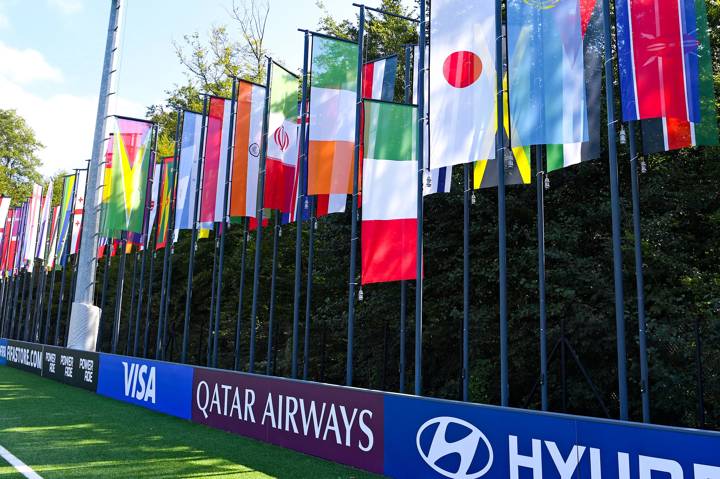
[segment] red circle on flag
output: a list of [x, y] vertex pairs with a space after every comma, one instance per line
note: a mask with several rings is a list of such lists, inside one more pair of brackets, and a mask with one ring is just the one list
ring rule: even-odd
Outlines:
[[443, 73], [445, 78], [450, 85], [456, 88], [465, 88], [473, 84], [480, 76], [482, 72], [482, 62], [480, 58], [472, 52], [466, 51], [458, 51], [449, 55], [446, 59], [443, 66]]

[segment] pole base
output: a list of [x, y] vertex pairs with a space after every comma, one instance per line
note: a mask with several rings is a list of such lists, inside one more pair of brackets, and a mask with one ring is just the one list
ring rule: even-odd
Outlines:
[[68, 331], [67, 348], [85, 351], [95, 352], [101, 312], [100, 308], [90, 304], [74, 302], [71, 309], [70, 322]]

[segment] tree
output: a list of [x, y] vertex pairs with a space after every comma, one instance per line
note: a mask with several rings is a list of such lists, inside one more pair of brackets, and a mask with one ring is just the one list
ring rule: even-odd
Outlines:
[[0, 191], [3, 195], [11, 197], [14, 205], [18, 205], [31, 194], [32, 183], [39, 183], [43, 180], [38, 170], [41, 162], [36, 153], [44, 146], [37, 139], [33, 130], [27, 125], [26, 121], [13, 110], [6, 110], [0, 109]]

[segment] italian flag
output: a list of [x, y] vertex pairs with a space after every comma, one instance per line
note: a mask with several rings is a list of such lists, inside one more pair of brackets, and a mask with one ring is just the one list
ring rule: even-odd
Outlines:
[[417, 216], [417, 159], [415, 142], [417, 131], [417, 112], [414, 106], [365, 100], [362, 212], [361, 254], [362, 258], [362, 284], [412, 279], [416, 278]]
[[357, 74], [356, 67], [358, 44], [344, 40], [316, 37], [313, 40], [311, 88], [310, 93], [310, 112], [308, 162], [308, 195], [335, 194], [352, 194]]

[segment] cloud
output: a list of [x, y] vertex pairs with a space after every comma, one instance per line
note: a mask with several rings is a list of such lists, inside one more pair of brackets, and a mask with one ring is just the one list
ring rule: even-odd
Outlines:
[[82, 0], [49, 0], [49, 4], [54, 7], [58, 9], [63, 13], [68, 14], [76, 13], [82, 10], [83, 6]]
[[[97, 93], [82, 96], [67, 94], [55, 87], [55, 93], [45, 96], [38, 95], [11, 71], [7, 73], [0, 62], [0, 106], [5, 109], [15, 109], [27, 122], [35, 132], [37, 139], [46, 146], [38, 154], [43, 163], [41, 173], [48, 176], [62, 170], [67, 171], [72, 169], [85, 167], [85, 160], [91, 156], [97, 106]], [[128, 115], [143, 116], [145, 109], [141, 104], [120, 98], [111, 102], [109, 112], [116, 112]], [[18, 51], [0, 44], [0, 57], [4, 58], [2, 48], [16, 56]], [[52, 75], [46, 76], [41, 80], [47, 82], [54, 81]]]
[[8, 17], [2, 12], [0, 12], [0, 30], [6, 29], [10, 27], [10, 23]]
[[0, 56], [3, 60], [0, 63], [0, 75], [20, 84], [26, 84], [33, 81], [42, 80], [57, 82], [61, 82], [63, 78], [61, 71], [48, 63], [39, 51], [31, 49], [26, 49], [22, 50], [9, 47], [0, 41]]

